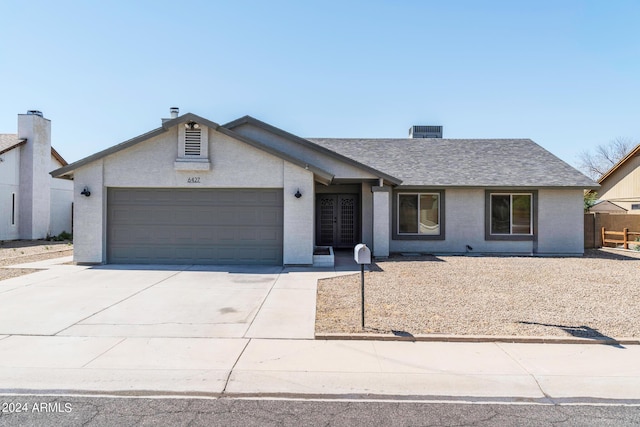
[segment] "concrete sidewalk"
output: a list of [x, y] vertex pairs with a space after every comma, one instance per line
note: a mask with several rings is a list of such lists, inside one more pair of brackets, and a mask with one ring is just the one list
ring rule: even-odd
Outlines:
[[[476, 401], [587, 402], [599, 399], [640, 404], [640, 346], [537, 344], [313, 340], [316, 278], [343, 273], [335, 270], [285, 269], [233, 272], [207, 267], [128, 268], [108, 266], [94, 269], [49, 263], [42, 272], [0, 282], [0, 378], [0, 393], [42, 392], [47, 393], [104, 393], [142, 395], [182, 394], [220, 396], [381, 397], [427, 399], [460, 399]], [[211, 310], [194, 311], [186, 302], [193, 299]]]
[[640, 347], [619, 348], [601, 345], [510, 344], [498, 343], [431, 343], [204, 338], [146, 338], [8, 336], [0, 340], [0, 393], [45, 392], [79, 393], [92, 392], [139, 395], [185, 394], [217, 396], [269, 396], [382, 397], [426, 399], [447, 399], [548, 402], [586, 402], [599, 399], [640, 403]]

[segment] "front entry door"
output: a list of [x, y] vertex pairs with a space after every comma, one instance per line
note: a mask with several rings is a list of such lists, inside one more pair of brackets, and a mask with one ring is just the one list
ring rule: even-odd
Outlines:
[[317, 199], [316, 230], [317, 234], [316, 239], [316, 244], [320, 246], [347, 247], [354, 247], [358, 242], [359, 237], [358, 228], [359, 219], [358, 198], [358, 194], [318, 194]]

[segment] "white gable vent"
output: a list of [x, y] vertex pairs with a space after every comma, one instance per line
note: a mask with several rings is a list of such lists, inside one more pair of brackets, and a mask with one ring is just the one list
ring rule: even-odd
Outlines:
[[409, 130], [409, 138], [442, 138], [443, 132], [443, 126], [423, 126], [413, 125]]
[[200, 157], [202, 153], [202, 131], [200, 127], [197, 123], [193, 122], [185, 123], [184, 149], [184, 153], [185, 157], [189, 157], [193, 156]]
[[210, 169], [208, 127], [199, 124], [193, 121], [190, 121], [178, 126], [178, 155], [174, 164], [174, 169], [181, 171], [204, 171]]

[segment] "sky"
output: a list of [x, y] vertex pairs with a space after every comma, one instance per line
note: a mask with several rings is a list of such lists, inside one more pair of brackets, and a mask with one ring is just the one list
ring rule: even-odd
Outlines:
[[425, 0], [192, 1], [0, 0], [3, 33], [0, 39], [0, 133], [17, 133], [17, 114], [39, 109], [52, 123], [52, 144], [69, 163], [159, 127], [171, 107], [180, 107], [180, 114], [191, 112], [222, 125], [247, 114], [301, 137], [405, 138], [411, 125], [443, 125], [445, 138], [530, 138], [575, 167], [579, 153], [619, 137], [640, 140], [640, 0], [433, 1]]

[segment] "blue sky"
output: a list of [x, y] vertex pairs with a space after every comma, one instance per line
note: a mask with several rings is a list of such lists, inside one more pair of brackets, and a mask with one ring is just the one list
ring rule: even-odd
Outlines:
[[17, 114], [35, 108], [52, 120], [53, 146], [70, 162], [158, 127], [173, 105], [183, 113], [192, 112], [221, 124], [247, 114], [303, 137], [405, 137], [411, 124], [443, 124], [445, 138], [530, 138], [573, 165], [579, 152], [621, 136], [640, 140], [640, 1], [607, 1], [399, 1], [276, 1], [77, 1], [3, 0], [0, 4], [3, 35], [0, 40], [0, 133], [16, 133]]

